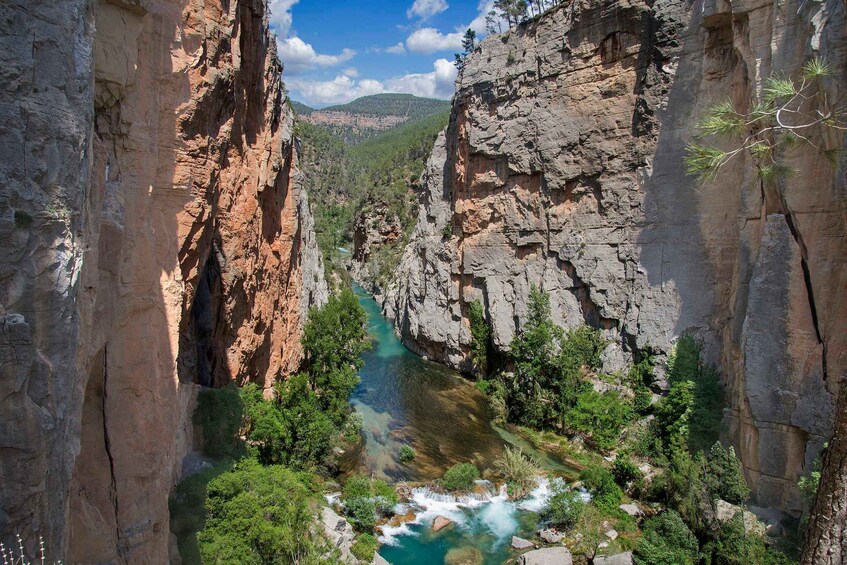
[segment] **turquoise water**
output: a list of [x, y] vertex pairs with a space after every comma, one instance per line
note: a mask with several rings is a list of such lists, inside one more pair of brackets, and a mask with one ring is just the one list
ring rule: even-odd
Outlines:
[[[455, 463], [470, 461], [482, 469], [490, 468], [507, 443], [518, 445], [530, 452], [548, 469], [562, 472], [570, 470], [548, 455], [536, 451], [518, 437], [490, 424], [491, 417], [486, 398], [468, 381], [444, 366], [424, 360], [406, 349], [395, 334], [392, 323], [382, 316], [378, 304], [360, 288], [353, 288], [367, 314], [374, 347], [363, 355], [364, 365], [359, 373], [361, 380], [350, 400], [363, 421], [363, 443], [358, 450], [347, 453], [343, 465], [347, 471], [355, 470], [395, 482], [434, 480]], [[517, 503], [493, 492], [486, 502], [443, 500], [431, 493], [420, 492], [413, 497], [412, 510], [418, 515], [414, 523], [382, 530], [380, 554], [394, 565], [428, 565], [445, 563], [449, 552], [452, 563], [499, 565], [514, 557], [510, 545], [511, 535], [532, 536], [537, 520], [535, 513], [542, 505], [546, 490], [540, 487], [530, 500]], [[404, 464], [399, 461], [399, 447], [404, 444], [412, 446], [418, 454], [414, 461]], [[432, 532], [431, 522], [438, 514], [450, 518], [455, 523], [437, 533]], [[477, 553], [468, 560], [455, 559], [457, 552]]]

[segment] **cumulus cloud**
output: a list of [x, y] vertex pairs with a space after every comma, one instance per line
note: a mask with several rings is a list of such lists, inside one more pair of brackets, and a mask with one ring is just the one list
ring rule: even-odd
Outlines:
[[454, 95], [457, 70], [454, 64], [445, 59], [438, 59], [433, 64], [434, 70], [429, 73], [421, 73], [409, 74], [386, 81], [387, 91], [408, 93], [423, 97], [447, 99]]
[[323, 81], [294, 78], [288, 80], [287, 85], [290, 90], [298, 92], [301, 98], [310, 105], [323, 106], [347, 102], [359, 97], [385, 92], [385, 87], [381, 82], [369, 79], [357, 80], [348, 76], [340, 75], [329, 81]]
[[280, 37], [287, 37], [290, 32], [292, 25], [292, 19], [291, 8], [300, 0], [270, 0], [269, 4], [270, 14], [269, 21]]
[[407, 17], [411, 18], [418, 17], [422, 19], [426, 19], [443, 12], [447, 10], [449, 6], [446, 0], [415, 0], [413, 4], [407, 11]]
[[310, 44], [306, 43], [297, 36], [285, 39], [278, 40], [278, 50], [280, 58], [288, 75], [296, 74], [317, 67], [329, 67], [338, 65], [348, 61], [356, 55], [355, 51], [345, 48], [341, 53], [334, 55], [318, 54]]
[[417, 30], [408, 37], [406, 41], [406, 47], [412, 52], [422, 54], [430, 54], [439, 51], [452, 50], [457, 51], [461, 49], [462, 38], [463, 34], [458, 32], [454, 33], [444, 34], [440, 33], [437, 29], [428, 27]]
[[402, 55], [406, 53], [406, 50], [403, 42], [399, 42], [395, 45], [385, 49], [386, 52], [392, 54]]
[[345, 69], [342, 71], [343, 76], [346, 76], [350, 78], [357, 78], [359, 75], [358, 69], [354, 67], [350, 67]]
[[433, 64], [433, 71], [428, 73], [413, 73], [391, 78], [383, 82], [370, 79], [357, 80], [353, 77], [342, 74], [329, 81], [312, 80], [295, 77], [287, 81], [288, 88], [297, 94], [296, 98], [303, 101], [311, 106], [320, 107], [348, 102], [358, 97], [387, 92], [394, 93], [408, 93], [423, 97], [447, 99], [454, 93], [457, 70], [451, 62], [445, 59], [438, 59]]

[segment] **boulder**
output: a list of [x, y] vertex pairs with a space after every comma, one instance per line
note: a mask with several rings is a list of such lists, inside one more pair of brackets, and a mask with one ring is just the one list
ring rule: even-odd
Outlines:
[[533, 542], [516, 536], [512, 536], [511, 546], [517, 550], [526, 549], [534, 547]]
[[742, 512], [743, 521], [745, 529], [748, 533], [754, 533], [763, 536], [767, 533], [766, 527], [752, 512], [744, 510], [739, 506], [727, 502], [723, 500], [717, 500], [715, 503], [715, 519], [722, 524], [731, 520], [740, 512]]
[[352, 527], [347, 520], [337, 514], [332, 508], [324, 507], [321, 511], [321, 522], [327, 539], [336, 547], [340, 550], [342, 562], [355, 562], [350, 550], [355, 540], [355, 535]]
[[377, 553], [376, 553], [373, 558], [372, 565], [391, 565], [390, 563]]
[[541, 539], [547, 543], [554, 544], [559, 543], [563, 539], [563, 535], [551, 529], [543, 529], [538, 534]]
[[453, 523], [453, 521], [443, 516], [439, 516], [435, 518], [432, 527], [433, 532], [437, 532], [445, 528]]
[[518, 565], [573, 565], [573, 559], [570, 551], [565, 547], [552, 547], [548, 548], [544, 548], [531, 551], [520, 556], [517, 561]]
[[641, 508], [634, 504], [621, 504], [618, 508], [630, 516], [634, 516], [636, 517], [645, 515]]
[[608, 556], [599, 557], [595, 557], [593, 561], [594, 565], [633, 565], [633, 553], [631, 552], [622, 553]]
[[611, 540], [615, 540], [618, 536], [619, 535], [617, 531], [613, 529], [609, 529], [611, 530], [606, 531], [604, 535]]

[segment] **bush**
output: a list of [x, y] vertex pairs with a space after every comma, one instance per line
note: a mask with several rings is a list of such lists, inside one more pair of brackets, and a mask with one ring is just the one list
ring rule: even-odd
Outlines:
[[553, 525], [565, 529], [569, 529], [577, 523], [581, 515], [585, 505], [579, 492], [561, 486], [554, 491], [550, 498], [547, 507], [542, 513], [542, 517], [547, 520]]
[[536, 484], [536, 478], [540, 471], [540, 465], [536, 460], [528, 456], [524, 455], [521, 448], [514, 448], [507, 446], [503, 455], [494, 460], [494, 467], [506, 481], [511, 496], [518, 498], [528, 493]]
[[447, 490], [469, 491], [474, 488], [474, 483], [480, 476], [479, 470], [473, 464], [467, 463], [461, 463], [453, 466], [445, 473], [439, 483]]
[[770, 548], [763, 537], [754, 533], [746, 531], [742, 514], [739, 512], [730, 520], [723, 524], [717, 535], [703, 547], [703, 564], [708, 565], [787, 565], [792, 562], [783, 554]]
[[357, 497], [346, 500], [344, 504], [344, 512], [353, 526], [358, 530], [362, 532], [371, 532], [376, 525], [377, 517], [377, 510], [375, 502], [369, 498], [361, 497]]
[[351, 548], [351, 553], [362, 562], [369, 563], [373, 560], [374, 555], [379, 547], [379, 543], [374, 535], [367, 533], [362, 533], [357, 536], [354, 543]]
[[630, 458], [626, 456], [619, 455], [613, 464], [612, 469], [612, 473], [617, 483], [623, 487], [630, 483], [638, 480], [642, 478], [643, 474]]
[[588, 435], [589, 443], [600, 450], [608, 451], [614, 448], [618, 443], [622, 429], [632, 417], [632, 412], [628, 404], [616, 392], [599, 393], [589, 387], [579, 395], [575, 405], [567, 414], [567, 423], [573, 429]]
[[693, 565], [698, 562], [698, 543], [696, 538], [678, 514], [671, 509], [651, 518], [644, 523], [643, 535], [634, 552], [634, 560], [637, 565]]
[[400, 447], [399, 452], [399, 458], [401, 462], [408, 462], [413, 461], [416, 457], [416, 451], [410, 446], [405, 444]]
[[370, 479], [362, 475], [354, 475], [348, 479], [343, 488], [341, 499], [343, 503], [345, 513], [354, 527], [363, 532], [371, 532], [376, 524], [378, 517], [386, 516], [393, 512], [393, 508], [397, 504], [398, 498], [392, 487], [380, 479]]
[[584, 487], [592, 494], [592, 499], [595, 505], [602, 510], [608, 513], [616, 513], [621, 502], [623, 493], [620, 488], [616, 483], [612, 473], [604, 467], [597, 465], [586, 467], [580, 474], [580, 479], [583, 483]]
[[313, 510], [319, 496], [310, 477], [293, 472], [280, 466], [263, 466], [251, 458], [244, 460], [231, 470], [209, 482], [206, 509], [206, 527], [198, 536], [203, 562], [209, 564], [241, 563], [246, 564], [306, 562], [313, 563], [335, 563], [337, 558], [323, 538], [313, 532], [314, 514]]

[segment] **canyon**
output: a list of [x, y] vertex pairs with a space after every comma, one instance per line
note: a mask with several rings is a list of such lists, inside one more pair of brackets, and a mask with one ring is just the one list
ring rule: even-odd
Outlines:
[[300, 368], [300, 334], [309, 306], [326, 302], [327, 290], [299, 165], [293, 125], [264, 2], [121, 0], [14, 1], [6, 5], [0, 26], [3, 112], [0, 217], [2, 268], [0, 279], [0, 435], [3, 439], [0, 461], [0, 536], [6, 540], [19, 533], [30, 551], [42, 536], [49, 556], [72, 562], [166, 563], [170, 552], [168, 496], [193, 445], [192, 413], [198, 387], [253, 381], [269, 391], [274, 381]]
[[612, 374], [649, 355], [658, 361], [654, 391], [668, 390], [661, 369], [678, 336], [689, 333], [701, 341], [708, 361], [720, 367], [730, 406], [725, 414], [726, 434], [740, 456], [756, 504], [799, 514], [798, 478], [808, 474], [833, 428], [840, 385], [847, 371], [845, 278], [845, 160], [832, 166], [819, 151], [794, 151], [785, 158], [798, 173], [774, 187], [759, 180], [752, 157], [739, 153], [712, 182], [698, 183], [683, 167], [686, 146], [696, 138], [696, 124], [710, 106], [728, 98], [740, 108], [753, 108], [768, 75], [796, 75], [806, 60], [821, 54], [834, 69], [826, 87], [835, 100], [843, 97], [847, 70], [847, 25], [844, 2], [678, 2], [625, 1], [570, 2], [503, 35], [485, 38], [467, 59], [458, 80], [450, 124], [437, 142], [422, 178], [418, 223], [382, 305], [410, 349], [470, 373], [468, 305], [477, 299], [484, 305], [495, 348], [505, 352], [526, 315], [530, 286], [537, 285], [550, 294], [555, 321], [568, 329], [584, 323], [602, 329], [613, 344], [604, 354], [603, 370]]
[[[760, 181], [752, 156], [740, 153], [711, 181], [699, 182], [684, 171], [684, 153], [708, 107], [727, 98], [744, 110], [754, 108], [769, 75], [796, 76], [805, 61], [822, 54], [834, 70], [823, 85], [835, 101], [847, 95], [847, 1], [573, 0], [478, 44], [463, 63], [448, 127], [438, 136], [420, 181], [417, 223], [390, 282], [376, 296], [408, 350], [471, 374], [469, 311], [474, 300], [482, 303], [495, 350], [504, 354], [527, 317], [529, 290], [536, 285], [549, 293], [555, 322], [568, 329], [588, 323], [611, 342], [603, 354], [603, 373], [619, 374], [648, 356], [656, 361], [654, 392], [668, 391], [663, 369], [680, 335], [695, 335], [709, 362], [720, 368], [727, 399], [724, 436], [737, 450], [756, 505], [799, 515], [802, 505], [797, 485], [829, 443], [804, 563], [838, 563], [846, 553], [847, 463], [847, 241], [846, 156], [833, 165], [819, 152], [801, 149], [784, 155], [796, 174], [774, 184]], [[300, 147], [265, 0], [10, 0], [0, 22], [0, 109], [0, 394], [0, 541], [19, 534], [30, 552], [43, 539], [51, 557], [74, 563], [163, 563], [180, 559], [169, 526], [168, 498], [202, 439], [192, 420], [198, 389], [253, 382], [271, 397], [274, 384], [301, 369], [301, 336], [309, 308], [327, 303], [329, 291], [310, 207]], [[377, 201], [353, 227], [353, 276], [363, 281], [374, 275], [358, 270], [381, 246], [405, 241], [405, 225]], [[397, 116], [343, 114], [324, 119], [328, 126], [377, 131], [405, 121]], [[488, 426], [478, 393], [443, 376], [440, 382], [468, 389], [464, 414], [432, 418], [443, 426], [466, 416]], [[844, 146], [844, 137], [821, 136], [814, 141], [825, 148]], [[409, 375], [437, 371], [416, 358]], [[395, 358], [408, 354], [386, 339]], [[387, 364], [378, 379], [388, 379], [395, 368]], [[421, 460], [438, 459], [422, 449]]]

